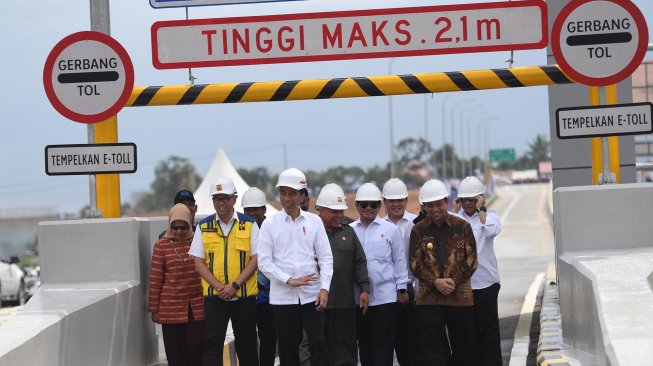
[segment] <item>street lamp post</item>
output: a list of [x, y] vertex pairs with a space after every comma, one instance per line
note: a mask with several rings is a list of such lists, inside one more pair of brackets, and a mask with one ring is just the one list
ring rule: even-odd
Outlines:
[[485, 143], [483, 149], [483, 154], [484, 164], [483, 163], [484, 170], [484, 176], [488, 174], [489, 172], [488, 166], [489, 162], [489, 158], [490, 140], [489, 130], [488, 126], [490, 121], [496, 121], [500, 120], [496, 117], [491, 116], [481, 120], [483, 124], [483, 131]]
[[[462, 111], [463, 112], [459, 115], [460, 121], [461, 149], [460, 153], [462, 154], [462, 150], [464, 146], [463, 130], [462, 126], [466, 112], [474, 111], [481, 108], [479, 104], [475, 103], [470, 107]], [[457, 177], [457, 165], [455, 161], [455, 153], [453, 153], [451, 158], [453, 179]], [[452, 143], [455, 143], [455, 127], [453, 124], [454, 120], [452, 115]], [[462, 166], [464, 163], [461, 158], [461, 171], [465, 169]]]
[[445, 114], [447, 102], [451, 95], [446, 95], [443, 100], [441, 110], [442, 134], [442, 147], [441, 168], [441, 172], [440, 179], [445, 180], [446, 164], [446, 151], [445, 147], [446, 143], [446, 125]]
[[[396, 162], [394, 142], [393, 119], [393, 101], [392, 96], [389, 96], [389, 128], [390, 150], [390, 174], [391, 178], [395, 177], [396, 169]], [[388, 70], [388, 75], [392, 75], [392, 68], [395, 58], [391, 58], [389, 63]]]
[[472, 158], [473, 152], [472, 154], [471, 147], [472, 146], [471, 139], [472, 132], [471, 127], [471, 123], [473, 120], [474, 115], [472, 114], [467, 117], [465, 125], [465, 130], [467, 133], [467, 141], [465, 144], [465, 154], [467, 158], [468, 164], [465, 168], [465, 172], [469, 172], [473, 171]]
[[[442, 169], [442, 180], [446, 179], [447, 156], [446, 151], [446, 122], [445, 118], [446, 104], [449, 96], [446, 96], [443, 101], [442, 112], [442, 163], [441, 161]], [[450, 111], [449, 121], [453, 121], [455, 109], [462, 104], [474, 102], [472, 99], [463, 99], [454, 104]], [[453, 145], [453, 139], [452, 142]]]
[[[431, 145], [429, 143], [428, 126], [428, 122], [429, 118], [428, 113], [428, 94], [424, 94], [424, 136], [425, 144], [429, 144], [429, 145], [425, 145], [429, 147], [428, 152], [429, 154], [433, 154], [432, 153]], [[433, 160], [429, 159], [434, 169], [435, 169], [436, 164], [435, 159], [434, 157]], [[433, 94], [430, 95], [433, 97]]]

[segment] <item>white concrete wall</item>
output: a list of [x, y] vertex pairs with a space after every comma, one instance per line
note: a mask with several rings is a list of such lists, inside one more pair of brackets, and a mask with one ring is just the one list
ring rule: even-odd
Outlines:
[[554, 217], [556, 252], [558, 257], [565, 252], [569, 251], [590, 250], [621, 249], [653, 246], [653, 223], [651, 219], [653, 207], [653, 184], [629, 184], [594, 186], [566, 187], [556, 189], [554, 193]]
[[653, 225], [651, 221], [651, 208], [653, 204], [653, 184], [622, 184], [621, 185], [566, 187], [556, 189], [554, 193], [554, 219], [560, 306], [564, 343], [574, 348], [581, 354], [587, 353], [591, 365], [630, 365], [629, 360], [641, 350], [653, 348], [653, 337], [640, 330], [638, 324], [644, 325], [653, 324], [653, 306], [644, 305], [653, 300], [653, 293], [647, 279], [653, 270]]
[[154, 325], [149, 319], [146, 309], [151, 251], [153, 244], [166, 223], [165, 218], [143, 219], [126, 218], [120, 219], [86, 220], [46, 222], [39, 225], [39, 246], [41, 258], [42, 287], [26, 306], [0, 328], [0, 365], [149, 365], [157, 362], [157, 342]]
[[597, 366], [610, 364], [606, 360], [603, 333], [599, 314], [596, 291], [592, 274], [581, 266], [577, 266], [572, 254], [559, 258], [557, 270], [559, 278], [558, 284], [562, 325], [563, 340], [566, 345], [574, 348], [575, 358], [583, 358], [578, 355], [587, 354], [584, 361], [591, 361], [584, 364]]

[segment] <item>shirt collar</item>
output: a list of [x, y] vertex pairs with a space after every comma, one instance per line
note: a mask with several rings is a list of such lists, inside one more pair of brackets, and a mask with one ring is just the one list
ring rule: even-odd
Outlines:
[[[379, 225], [384, 220], [377, 216], [368, 226], [368, 227], [372, 225], [373, 224], [375, 224]], [[364, 227], [360, 219], [358, 219], [351, 224], [356, 225], [360, 225], [358, 226]]]
[[[410, 221], [407, 217], [407, 216], [409, 212], [406, 210], [404, 210], [404, 214], [402, 216], [399, 221], [400, 222], [405, 220], [406, 221]], [[388, 214], [387, 214], [381, 219], [392, 223], [394, 222], [390, 219], [390, 218]]]
[[[445, 224], [450, 227], [452, 226], [453, 220], [453, 216], [448, 212], [446, 212], [445, 215], [444, 220], [444, 224]], [[431, 219], [428, 215], [426, 219], [427, 221], [428, 219], [428, 225], [438, 226], [431, 220]]]
[[236, 210], [234, 208], [233, 214], [229, 221], [227, 222], [226, 223], [221, 220], [220, 221], [219, 214], [218, 216], [216, 212], [216, 221], [218, 222], [222, 222], [224, 224], [228, 224], [235, 220], [239, 219], [238, 218]]
[[330, 230], [325, 228], [326, 232], [330, 235], [333, 235], [344, 229], [344, 225], [342, 223], [339, 227], [333, 230]]
[[[286, 209], [282, 209], [280, 212], [284, 215], [284, 220], [291, 220], [292, 222], [292, 217], [284, 210]], [[306, 212], [300, 209], [299, 212], [300, 210], [299, 216], [296, 218], [298, 219], [301, 217], [306, 217]]]
[[464, 215], [466, 217], [473, 218], [473, 217], [478, 215], [478, 212], [473, 213], [471, 216], [467, 214], [464, 210], [464, 209], [461, 208], [459, 212], [457, 213], [462, 216]]

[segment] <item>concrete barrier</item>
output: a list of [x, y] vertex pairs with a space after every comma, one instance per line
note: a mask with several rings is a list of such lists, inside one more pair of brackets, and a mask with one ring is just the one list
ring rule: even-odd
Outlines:
[[166, 223], [166, 218], [139, 219], [126, 218], [122, 219], [87, 220], [44, 222], [39, 225], [39, 246], [41, 258], [41, 273], [42, 287], [23, 309], [16, 314], [0, 328], [0, 366], [8, 365], [150, 365], [157, 361], [157, 340], [153, 325], [146, 312], [146, 297], [152, 246]]
[[573, 187], [559, 188], [554, 193], [554, 213], [558, 287], [563, 341], [573, 355], [581, 364], [602, 365], [632, 365], [650, 357], [645, 353], [653, 347], [653, 336], [649, 333], [653, 326], [653, 293], [649, 284], [653, 263], [653, 226], [650, 222], [650, 209], [653, 205], [653, 184], [623, 184], [619, 185]]

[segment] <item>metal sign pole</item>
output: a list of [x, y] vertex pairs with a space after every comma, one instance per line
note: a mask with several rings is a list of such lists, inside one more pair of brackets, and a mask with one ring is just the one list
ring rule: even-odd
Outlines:
[[[98, 215], [97, 205], [96, 178], [96, 174], [89, 174], [89, 188], [90, 202], [89, 217], [94, 218], [101, 217], [102, 214]], [[87, 124], [87, 139], [89, 144], [93, 144], [95, 139], [94, 134], [94, 128], [93, 124]]]
[[[90, 0], [90, 18], [91, 30], [100, 32], [110, 35], [109, 0]], [[96, 178], [96, 174], [90, 174], [89, 177], [90, 213], [90, 218], [98, 218], [102, 217], [102, 211], [97, 209], [97, 201]], [[95, 144], [95, 135], [94, 124], [87, 124], [87, 136], [89, 144]]]
[[[600, 184], [611, 184], [615, 183], [612, 178], [612, 174], [610, 171], [610, 155], [609, 150], [608, 137], [604, 136], [605, 137], [601, 137], [602, 159], [603, 172], [600, 180]], [[598, 87], [599, 91], [599, 105], [606, 105], [606, 90], [605, 86]]]

